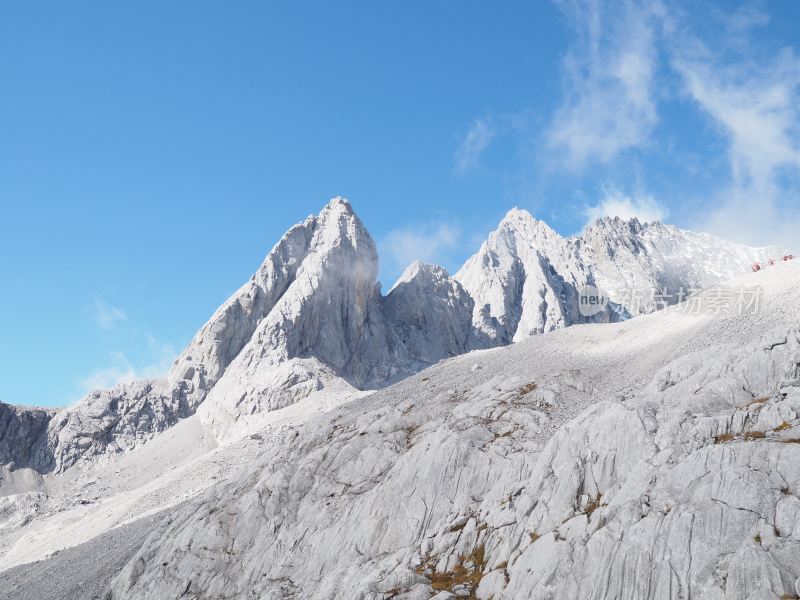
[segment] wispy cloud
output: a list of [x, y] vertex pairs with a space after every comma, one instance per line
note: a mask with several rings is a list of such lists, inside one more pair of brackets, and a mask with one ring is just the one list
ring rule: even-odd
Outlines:
[[127, 321], [127, 314], [120, 308], [109, 305], [102, 297], [97, 297], [94, 302], [92, 309], [92, 317], [96, 325], [102, 330], [111, 330], [115, 328], [119, 325]]
[[490, 118], [480, 118], [473, 121], [464, 135], [460, 138], [458, 147], [455, 156], [455, 171], [461, 175], [477, 167], [484, 152], [489, 146], [496, 134], [496, 130]]
[[749, 38], [749, 29], [768, 22], [762, 13], [749, 11], [725, 19], [728, 29], [722, 40], [714, 40], [713, 48], [697, 37], [683, 38], [676, 46], [683, 50], [674, 54], [672, 65], [681, 78], [687, 95], [711, 120], [727, 144], [731, 175], [729, 184], [720, 190], [713, 204], [715, 208], [701, 216], [699, 226], [736, 240], [755, 244], [772, 243], [795, 244], [800, 223], [800, 208], [797, 203], [797, 182], [800, 170], [800, 59], [792, 49], [786, 48], [765, 59]]
[[658, 120], [654, 92], [654, 82], [657, 68], [656, 29], [661, 8], [660, 3], [629, 0], [611, 3], [600, 0], [563, 0], [558, 3], [575, 33], [576, 42], [563, 60], [566, 92], [564, 102], [555, 115], [547, 133], [548, 142], [569, 167], [579, 168], [591, 161], [608, 163], [622, 152], [645, 144]]
[[[114, 350], [109, 352], [109, 360], [105, 365], [77, 380], [76, 387], [75, 400], [80, 399], [93, 390], [110, 388], [125, 383], [129, 383], [137, 380], [159, 378], [167, 373], [177, 353], [172, 345], [161, 341], [149, 334], [142, 331], [131, 322], [123, 309], [110, 305], [102, 296], [98, 296], [93, 303], [91, 309], [91, 318], [99, 329], [107, 332], [114, 331], [113, 337], [115, 346], [124, 343], [128, 350]], [[127, 324], [124, 329], [120, 331], [121, 324]], [[138, 358], [130, 358], [132, 354]]]
[[119, 351], [110, 352], [110, 364], [91, 373], [85, 377], [81, 378], [78, 383], [79, 398], [93, 390], [112, 388], [117, 385], [144, 379], [151, 379], [164, 376], [169, 370], [177, 354], [174, 347], [170, 344], [162, 342], [148, 335], [147, 344], [148, 348], [147, 359], [140, 364], [135, 363], [126, 353]]
[[[727, 150], [730, 173], [727, 182], [723, 176], [718, 188], [699, 200], [697, 210], [683, 209], [693, 228], [707, 230], [743, 243], [796, 245], [800, 214], [800, 61], [795, 48], [777, 49], [762, 33], [771, 18], [758, 3], [745, 3], [737, 10], [723, 10], [703, 5], [684, 6], [670, 0], [556, 0], [575, 34], [575, 42], [564, 59], [565, 97], [544, 135], [563, 165], [575, 169], [590, 166], [618, 164], [625, 151], [636, 148], [647, 152], [659, 120], [659, 103], [679, 90], [712, 123]], [[612, 190], [601, 202], [585, 211], [589, 218], [609, 214], [644, 219], [664, 219], [668, 211], [650, 196], [628, 196]], [[691, 188], [682, 193], [691, 198]]]
[[411, 227], [406, 227], [392, 231], [381, 241], [380, 246], [381, 256], [386, 258], [387, 266], [392, 272], [402, 270], [415, 260], [419, 260], [430, 263], [441, 264], [448, 262], [454, 250], [458, 248], [461, 235], [460, 228], [448, 223], [429, 223]]
[[97, 370], [80, 380], [78, 384], [81, 396], [93, 390], [105, 389], [113, 387], [119, 384], [132, 382], [140, 378], [137, 372], [125, 354], [120, 352], [115, 352], [111, 354], [112, 364], [103, 368]]
[[613, 187], [604, 188], [604, 198], [596, 205], [586, 208], [585, 213], [590, 223], [596, 219], [607, 216], [618, 217], [628, 220], [635, 217], [643, 222], [664, 221], [669, 213], [668, 208], [649, 195], [641, 195], [634, 197], [625, 194]]

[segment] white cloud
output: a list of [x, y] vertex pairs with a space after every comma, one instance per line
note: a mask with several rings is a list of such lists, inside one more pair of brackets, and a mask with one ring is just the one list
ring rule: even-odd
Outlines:
[[94, 302], [92, 316], [95, 323], [101, 330], [112, 330], [118, 325], [127, 321], [127, 314], [121, 309], [107, 304], [104, 299], [97, 297]]
[[645, 144], [658, 120], [653, 90], [657, 64], [656, 37], [657, 16], [661, 11], [659, 3], [631, 0], [609, 3], [598, 0], [566, 0], [558, 3], [575, 31], [577, 41], [563, 62], [566, 78], [566, 99], [556, 113], [547, 133], [549, 144], [564, 153], [569, 167], [578, 168], [593, 160], [608, 163], [622, 152]]
[[412, 227], [406, 227], [392, 231], [381, 242], [381, 256], [387, 259], [389, 267], [393, 270], [403, 269], [415, 260], [431, 263], [440, 264], [447, 261], [454, 250], [458, 247], [461, 233], [459, 228], [447, 223], [431, 223]]
[[655, 200], [652, 196], [646, 195], [634, 197], [628, 196], [613, 188], [604, 189], [605, 196], [601, 202], [586, 209], [585, 213], [590, 223], [596, 219], [608, 216], [629, 220], [635, 217], [643, 222], [662, 221], [670, 214], [667, 208]]
[[171, 344], [163, 343], [148, 335], [148, 359], [142, 364], [136, 365], [124, 352], [116, 351], [111, 353], [111, 364], [95, 371], [78, 381], [79, 396], [81, 398], [91, 391], [111, 388], [117, 385], [143, 379], [152, 379], [164, 376], [169, 370], [177, 354]]
[[78, 381], [81, 396], [93, 390], [105, 389], [110, 388], [122, 383], [128, 383], [136, 380], [140, 378], [128, 359], [123, 353], [113, 353], [113, 365], [99, 369]]
[[481, 118], [473, 121], [466, 133], [461, 139], [455, 155], [455, 169], [457, 173], [463, 174], [471, 170], [477, 166], [483, 153], [489, 146], [496, 133], [490, 119], [486, 118]]
[[711, 61], [676, 61], [676, 67], [683, 77], [687, 90], [691, 97], [718, 125], [729, 143], [729, 154], [734, 182], [737, 187], [748, 188], [761, 192], [769, 191], [774, 184], [777, 170], [784, 166], [800, 168], [800, 149], [798, 145], [798, 100], [797, 89], [800, 84], [800, 63], [792, 53], [786, 51], [773, 64], [758, 68], [745, 65], [722, 68]]
[[727, 143], [731, 180], [712, 201], [714, 208], [697, 216], [698, 227], [741, 242], [753, 244], [775, 243], [796, 246], [797, 231], [800, 226], [800, 209], [796, 200], [796, 182], [800, 172], [800, 58], [790, 49], [785, 49], [768, 60], [753, 60], [758, 53], [747, 37], [747, 28], [761, 25], [767, 21], [760, 13], [742, 15], [731, 24], [731, 47], [743, 55], [737, 62], [730, 62], [730, 48], [714, 44], [714, 51], [695, 37], [677, 46], [684, 50], [675, 53], [672, 64], [682, 80], [687, 95], [711, 120]]

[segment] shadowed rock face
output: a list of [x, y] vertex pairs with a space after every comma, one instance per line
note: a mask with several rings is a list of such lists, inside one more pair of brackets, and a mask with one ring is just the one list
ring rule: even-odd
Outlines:
[[[216, 311], [178, 358], [165, 379], [137, 382], [93, 393], [74, 406], [50, 416], [4, 407], [9, 426], [0, 431], [0, 448], [7, 448], [5, 461], [20, 461], [40, 471], [62, 471], [83, 457], [128, 450], [198, 411], [218, 437], [225, 437], [225, 426], [242, 417], [287, 406], [334, 383], [356, 389], [375, 389], [394, 382], [440, 360], [472, 350], [506, 344], [577, 323], [618, 321], [629, 316], [623, 294], [626, 283], [671, 289], [708, 286], [743, 270], [767, 251], [751, 249], [658, 224], [602, 219], [579, 238], [564, 238], [525, 211], [512, 209], [478, 251], [452, 279], [442, 268], [415, 263], [384, 299], [377, 283], [378, 259], [374, 242], [346, 200], [336, 197], [319, 213], [292, 227], [275, 246], [253, 277]], [[615, 300], [596, 315], [584, 317], [578, 309], [579, 292], [584, 286], [597, 284]]]
[[415, 261], [403, 274], [383, 302], [383, 311], [392, 327], [412, 357], [422, 365], [432, 364], [444, 357], [455, 356], [464, 352], [473, 342], [474, 333], [471, 320], [474, 302], [464, 288], [441, 267]]
[[42, 409], [28, 409], [0, 403], [0, 465], [11, 465], [15, 468], [33, 468], [39, 470], [46, 470], [50, 468], [52, 457], [48, 449], [47, 440], [48, 426], [55, 411]]

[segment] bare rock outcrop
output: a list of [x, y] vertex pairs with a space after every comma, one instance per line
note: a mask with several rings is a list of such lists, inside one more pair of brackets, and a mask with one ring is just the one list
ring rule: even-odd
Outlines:
[[414, 364], [427, 366], [445, 358], [463, 354], [473, 341], [472, 317], [474, 302], [464, 288], [441, 267], [415, 261], [401, 276], [383, 302], [382, 307], [389, 323], [404, 345]]
[[8, 465], [14, 468], [21, 468], [48, 469], [51, 459], [47, 444], [47, 435], [49, 423], [56, 411], [49, 409], [26, 408], [0, 403], [0, 465]]

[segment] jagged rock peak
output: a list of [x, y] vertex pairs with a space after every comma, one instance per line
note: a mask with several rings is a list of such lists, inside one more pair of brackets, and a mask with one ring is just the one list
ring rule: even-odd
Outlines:
[[[360, 282], [359, 287], [373, 287], [376, 281], [378, 266], [376, 246], [360, 219], [355, 214], [349, 201], [341, 197], [335, 197], [329, 201], [317, 216], [310, 216], [303, 222], [292, 227], [273, 248], [251, 280], [230, 297], [203, 327], [177, 361], [170, 373], [170, 380], [174, 385], [183, 387], [192, 407], [199, 405], [205, 396], [252, 337], [258, 326], [281, 300], [299, 276], [317, 283], [323, 274], [332, 271]], [[316, 284], [300, 286], [307, 292], [300, 293], [296, 288], [294, 294], [299, 302], [304, 293], [311, 293]]]
[[649, 221], [644, 221], [635, 216], [628, 218], [621, 217], [616, 215], [614, 216], [607, 215], [602, 217], [598, 217], [593, 221], [591, 225], [613, 225], [634, 223], [638, 225], [643, 226], [653, 223], [661, 223], [657, 220]]
[[591, 224], [587, 226], [583, 236], [590, 236], [599, 232], [614, 232], [618, 234], [640, 235], [643, 231], [653, 228], [656, 229], [665, 227], [658, 221], [642, 222], [635, 216], [629, 219], [625, 219], [617, 216], [606, 216], [604, 217], [595, 219]]
[[548, 237], [554, 237], [561, 238], [561, 236], [556, 232], [545, 222], [535, 217], [527, 210], [515, 207], [508, 211], [497, 227], [496, 232], [511, 230], [529, 236], [532, 234], [537, 237], [541, 235]]
[[327, 211], [334, 210], [339, 210], [348, 213], [352, 215], [354, 214], [350, 201], [346, 198], [342, 196], [336, 196], [331, 198], [322, 210], [323, 213]]
[[536, 221], [535, 217], [528, 211], [515, 206], [510, 209], [500, 223], [506, 222], [525, 221]]
[[444, 268], [415, 260], [404, 272], [383, 302], [383, 311], [392, 329], [402, 342], [413, 364], [417, 367], [433, 363], [443, 358], [458, 355], [468, 350], [472, 342], [473, 334], [471, 323], [475, 303], [462, 285], [448, 274]]
[[338, 196], [330, 200], [322, 209], [317, 217], [310, 216], [318, 228], [325, 228], [334, 224], [342, 235], [350, 239], [356, 248], [361, 243], [367, 244], [374, 251], [374, 242], [361, 221], [354, 211], [350, 202], [345, 198]]
[[390, 293], [400, 285], [422, 279], [433, 280], [440, 280], [449, 279], [450, 275], [446, 269], [438, 265], [424, 262], [419, 260], [415, 260], [406, 268], [392, 287]]

